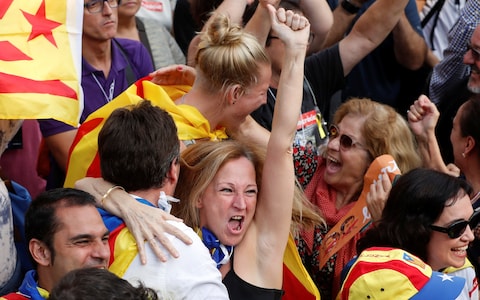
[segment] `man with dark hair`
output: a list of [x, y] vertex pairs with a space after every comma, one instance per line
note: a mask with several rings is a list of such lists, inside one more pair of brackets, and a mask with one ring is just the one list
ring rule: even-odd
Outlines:
[[[169, 196], [173, 194], [178, 180], [179, 170], [178, 160], [180, 149], [176, 126], [171, 116], [165, 111], [152, 105], [146, 100], [136, 105], [115, 110], [106, 121], [98, 136], [98, 149], [102, 177], [113, 184], [102, 199], [107, 202], [110, 192], [117, 188], [124, 189], [140, 203], [169, 211], [171, 206], [170, 201], [179, 201]], [[166, 235], [181, 255], [177, 258], [169, 257], [166, 262], [159, 261], [151, 247], [152, 237], [145, 249], [147, 260], [146, 264], [141, 263], [135, 240], [122, 219], [102, 211], [105, 224], [113, 232], [109, 241], [112, 252], [110, 271], [134, 284], [140, 279], [147, 287], [155, 289], [160, 299], [228, 299], [228, 293], [222, 282], [221, 276], [210, 254], [197, 234], [182, 222], [167, 221], [191, 238], [193, 244], [187, 245], [172, 235]], [[165, 248], [160, 249], [167, 253]]]
[[18, 292], [9, 294], [2, 297], [0, 299], [47, 299], [49, 292], [60, 279], [71, 270], [88, 267], [101, 268], [107, 268], [110, 255], [108, 244], [109, 232], [106, 228], [96, 208], [94, 198], [88, 193], [74, 189], [65, 189], [61, 188], [48, 191], [41, 194], [32, 202], [25, 216], [25, 232], [29, 253], [36, 268], [27, 272]]

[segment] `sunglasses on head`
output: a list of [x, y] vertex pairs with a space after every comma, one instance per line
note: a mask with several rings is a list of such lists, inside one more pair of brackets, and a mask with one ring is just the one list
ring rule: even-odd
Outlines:
[[339, 128], [335, 125], [333, 125], [333, 124], [329, 126], [329, 136], [330, 140], [332, 140], [338, 137], [340, 138], [339, 143], [340, 141], [340, 146], [343, 151], [351, 149], [353, 147], [358, 147], [366, 150], [366, 149], [363, 145], [358, 142], [354, 141], [350, 136], [344, 134], [340, 134]]
[[469, 228], [472, 230], [477, 226], [480, 221], [480, 210], [476, 210], [472, 215], [468, 221], [466, 220], [461, 220], [453, 222], [453, 223], [446, 227], [442, 227], [434, 225], [429, 225], [432, 230], [440, 232], [445, 233], [452, 239], [458, 238], [463, 235], [466, 229], [467, 225], [471, 227]]

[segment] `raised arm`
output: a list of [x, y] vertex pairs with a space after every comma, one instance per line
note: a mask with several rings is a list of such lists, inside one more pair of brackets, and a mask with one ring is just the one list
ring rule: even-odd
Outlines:
[[327, 35], [332, 28], [333, 22], [333, 15], [331, 10], [326, 0], [301, 0], [299, 3], [302, 10], [309, 21], [311, 25], [311, 32], [313, 35], [308, 48], [308, 53], [314, 53], [319, 51], [322, 49], [322, 45]]
[[[393, 35], [395, 57], [398, 63], [404, 67], [411, 70], [416, 70], [423, 66], [426, 59], [428, 51], [427, 45], [422, 35], [414, 29], [406, 14], [404, 13], [397, 24], [392, 31]], [[410, 11], [412, 22], [417, 21], [420, 25], [420, 20], [416, 9], [411, 9]], [[411, 1], [409, 5], [414, 5], [416, 1]]]
[[[232, 23], [242, 24], [242, 17], [244, 12], [247, 5], [252, 3], [254, 0], [225, 0], [215, 9], [214, 14], [222, 14], [228, 16]], [[187, 55], [187, 65], [194, 67], [195, 65], [195, 60], [196, 54], [198, 50], [198, 45], [200, 41], [199, 35], [196, 35], [191, 41], [188, 48]], [[202, 32], [208, 25], [208, 20], [203, 27]], [[211, 17], [208, 19], [211, 20]]]
[[[304, 63], [310, 30], [308, 20], [303, 17], [281, 8], [276, 11], [272, 6], [268, 6], [272, 23], [272, 29], [285, 44], [284, 66], [281, 73], [271, 134], [269, 139], [263, 173], [262, 182], [253, 225], [254, 230], [247, 231], [246, 240], [242, 241], [240, 251], [249, 250], [254, 242], [257, 246], [254, 253], [256, 268], [262, 274], [270, 274], [260, 279], [256, 277], [242, 277], [251, 283], [280, 288], [282, 284], [282, 265], [284, 250], [286, 246], [290, 229], [295, 180], [292, 158], [292, 145], [301, 106]], [[251, 256], [239, 255], [245, 258]]]
[[411, 130], [415, 134], [419, 148], [420, 153], [425, 167], [458, 176], [458, 174], [452, 174], [443, 161], [435, 134], [435, 127], [438, 121], [439, 113], [435, 104], [431, 102], [429, 98], [422, 94], [410, 107], [408, 114], [408, 120]]
[[[342, 6], [342, 2], [347, 0], [340, 0], [337, 6], [333, 11], [333, 25], [331, 29], [328, 33], [323, 43], [322, 48], [327, 48], [338, 42], [345, 37], [345, 35], [352, 22], [357, 15], [357, 13], [353, 13], [348, 11]], [[367, 0], [349, 0], [348, 2], [354, 7], [360, 8]]]
[[343, 39], [339, 43], [339, 49], [345, 76], [351, 71], [353, 67], [382, 42], [393, 29], [400, 19], [409, 0], [376, 0], [359, 19], [355, 24], [350, 33]]

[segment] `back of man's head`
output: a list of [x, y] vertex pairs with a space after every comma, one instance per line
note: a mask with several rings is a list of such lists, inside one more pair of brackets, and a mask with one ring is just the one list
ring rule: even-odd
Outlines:
[[171, 116], [159, 107], [153, 106], [149, 101], [145, 100], [136, 105], [118, 109], [113, 112], [106, 121], [98, 136], [98, 150], [102, 177], [106, 180], [123, 187], [128, 191], [136, 191], [162, 187], [171, 166], [178, 158], [180, 150], [176, 126]]
[[[28, 244], [32, 239], [36, 239], [44, 243], [53, 255], [55, 254], [53, 243], [55, 233], [60, 225], [56, 215], [56, 210], [60, 207], [85, 206], [95, 206], [95, 200], [92, 195], [76, 189], [68, 188], [58, 188], [43, 192], [34, 200], [32, 202], [25, 215], [25, 237]], [[32, 261], [36, 266], [36, 261], [32, 259]]]

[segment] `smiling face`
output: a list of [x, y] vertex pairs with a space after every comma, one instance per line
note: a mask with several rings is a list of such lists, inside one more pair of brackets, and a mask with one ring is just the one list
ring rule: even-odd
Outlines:
[[361, 117], [348, 114], [337, 124], [339, 131], [338, 137], [329, 140], [327, 147], [326, 167], [324, 177], [325, 181], [335, 189], [347, 193], [350, 191], [359, 191], [363, 185], [363, 178], [370, 163], [370, 157], [368, 151], [359, 145], [355, 145], [348, 149], [345, 149], [340, 146], [340, 135], [348, 135], [353, 141], [366, 146], [365, 140], [361, 132], [365, 119]]
[[258, 191], [254, 166], [247, 158], [242, 157], [231, 160], [221, 167], [212, 181], [208, 186], [197, 203], [200, 215], [200, 226], [205, 227], [214, 233], [223, 245], [235, 245], [239, 244], [252, 220], [255, 212]]
[[[428, 256], [427, 263], [431, 266], [433, 270], [439, 270], [451, 266], [458, 268], [463, 266], [467, 255], [466, 251], [470, 242], [472, 242], [474, 238], [471, 228], [467, 226], [466, 230], [460, 237], [452, 239], [445, 233], [442, 232], [432, 231], [430, 240], [427, 246], [427, 250]], [[468, 195], [464, 195], [456, 201], [453, 205], [445, 207], [439, 218], [433, 225], [443, 227], [447, 227], [455, 221], [464, 220], [468, 220], [474, 212]]]
[[54, 253], [50, 253], [50, 258], [45, 267], [49, 269], [49, 275], [54, 283], [71, 270], [90, 267], [101, 268], [107, 268], [110, 255], [110, 251], [108, 243], [109, 233], [102, 220], [96, 208], [91, 204], [86, 206], [61, 206], [56, 209], [56, 217], [59, 225], [53, 237], [53, 245]]

